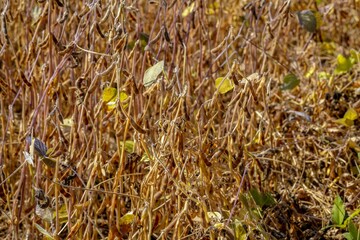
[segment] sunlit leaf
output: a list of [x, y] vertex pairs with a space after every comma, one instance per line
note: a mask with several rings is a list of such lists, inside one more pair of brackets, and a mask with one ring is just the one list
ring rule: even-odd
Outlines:
[[[107, 104], [106, 104], [108, 108], [108, 110], [111, 110], [116, 107], [116, 105], [117, 95], [116, 98], [111, 100], [112, 101], [107, 102]], [[125, 92], [121, 91], [119, 95], [120, 95], [120, 102], [123, 103], [127, 101], [128, 97], [128, 96]], [[127, 108], [128, 104], [124, 104], [123, 107], [123, 108]]]
[[220, 77], [215, 80], [215, 85], [219, 92], [219, 93], [224, 94], [230, 91], [234, 88], [234, 84], [232, 80], [228, 78], [224, 79], [223, 77]]
[[339, 119], [335, 120], [336, 123], [341, 124], [347, 127], [350, 127], [354, 125], [354, 119], [355, 121], [358, 117], [358, 114], [355, 109], [351, 108], [350, 107], [344, 115], [344, 117]]
[[281, 90], [291, 90], [295, 88], [295, 87], [299, 85], [300, 81], [297, 77], [297, 76], [291, 73], [291, 74], [286, 75], [283, 80], [283, 85], [281, 86]]
[[[108, 110], [111, 110], [116, 107], [116, 101], [118, 97], [116, 88], [108, 87], [103, 90], [102, 97], [103, 102], [105, 102], [108, 108]], [[120, 95], [120, 102], [123, 103], [128, 99], [128, 95], [123, 91], [121, 91], [119, 95]], [[127, 104], [126, 104], [122, 107], [126, 108], [127, 106]]]
[[38, 231], [44, 235], [47, 239], [54, 239], [54, 237], [47, 231], [39, 225], [36, 223], [35, 224], [36, 229], [38, 229]]
[[144, 76], [143, 83], [145, 87], [149, 87], [150, 86], [154, 83], [155, 83], [159, 75], [163, 72], [164, 68], [164, 61], [160, 61], [146, 70]]
[[33, 158], [30, 153], [26, 152], [28, 151], [23, 151], [23, 152], [25, 159], [28, 163], [29, 164], [33, 166], [34, 166], [34, 163]]
[[300, 24], [303, 28], [309, 32], [315, 32], [317, 27], [317, 20], [315, 15], [313, 11], [309, 10], [305, 10], [297, 12], [297, 16]]
[[354, 125], [354, 121], [349, 119], [343, 118], [339, 118], [341, 119], [336, 119], [335, 122], [339, 124], [341, 124], [347, 127], [350, 127]]
[[315, 65], [311, 67], [305, 75], [305, 78], [310, 78], [314, 73], [316, 69]]
[[347, 72], [352, 68], [353, 64], [351, 62], [350, 58], [347, 58], [345, 57], [341, 54], [340, 53], [337, 57], [337, 64], [336, 68], [334, 72], [336, 74], [342, 74]]
[[334, 202], [332, 210], [332, 222], [337, 225], [341, 225], [343, 223], [345, 216], [345, 207], [343, 202], [340, 196], [338, 195], [337, 195]]
[[208, 219], [209, 218], [213, 220], [213, 221], [220, 222], [222, 220], [222, 216], [221, 213], [217, 212], [207, 212]]
[[193, 2], [187, 7], [186, 7], [182, 13], [182, 16], [183, 18], [187, 16], [191, 13], [192, 13], [195, 7], [195, 1]]
[[221, 230], [224, 229], [225, 225], [224, 223], [218, 222], [214, 224], [214, 226], [217, 230]]
[[117, 94], [117, 90], [116, 88], [108, 87], [104, 89], [102, 95], [102, 100], [106, 103], [107, 103], [115, 99], [116, 99]]
[[345, 112], [344, 118], [351, 120], [356, 120], [358, 118], [358, 114], [356, 110], [353, 108], [349, 108], [346, 113]]
[[130, 224], [134, 222], [136, 216], [131, 212], [128, 212], [119, 219], [119, 224], [121, 225], [125, 225]]
[[245, 240], [247, 239], [247, 235], [242, 223], [238, 220], [236, 218], [233, 224], [235, 239], [236, 240]]

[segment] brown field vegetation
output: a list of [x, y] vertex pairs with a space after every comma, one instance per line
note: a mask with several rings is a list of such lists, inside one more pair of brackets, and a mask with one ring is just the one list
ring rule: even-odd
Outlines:
[[310, 0], [302, 1], [182, 0], [121, 1], [109, 0], [78, 1], [62, 0], [0, 0], [1, 23], [0, 42], [0, 239], [320, 239], [360, 239], [359, 225], [360, 199], [360, 126], [358, 116], [360, 112], [360, 0]]

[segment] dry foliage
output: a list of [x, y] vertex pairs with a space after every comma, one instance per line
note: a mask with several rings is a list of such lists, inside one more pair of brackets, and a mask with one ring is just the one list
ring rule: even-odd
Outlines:
[[[349, 57], [350, 51], [360, 49], [360, 2], [335, 0], [323, 1], [242, 1], [238, 0], [160, 1], [93, 1], [45, 0], [39, 1], [1, 0], [0, 66], [1, 114], [0, 235], [2, 239], [42, 239], [48, 233], [47, 239], [313, 239], [331, 239], [342, 236], [339, 229], [321, 229], [331, 223], [331, 208], [337, 194], [344, 199], [347, 211], [352, 212], [359, 208], [359, 163], [360, 142], [359, 119], [354, 119], [352, 126], [343, 126], [333, 120], [341, 118], [349, 108], [359, 112], [359, 63], [341, 74], [334, 74], [338, 54]], [[308, 9], [318, 11], [322, 25], [314, 32], [307, 31], [299, 23], [296, 12]], [[145, 87], [143, 81], [145, 70], [163, 60], [164, 66]], [[284, 75], [295, 74], [301, 83], [292, 90], [282, 90]], [[274, 203], [258, 205], [250, 193], [251, 189], [259, 194], [269, 192]], [[102, 92], [110, 87], [117, 88], [111, 108]], [[215, 78], [219, 81], [232, 83], [225, 93], [215, 86]], [[29, 159], [34, 158], [34, 166], [26, 162], [25, 155]], [[120, 101], [122, 92], [126, 98]]]

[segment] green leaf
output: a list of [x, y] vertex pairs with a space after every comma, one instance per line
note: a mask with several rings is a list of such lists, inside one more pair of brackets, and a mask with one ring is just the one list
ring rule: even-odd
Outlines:
[[150, 86], [154, 83], [155, 83], [159, 75], [163, 72], [164, 68], [164, 61], [161, 61], [159, 62], [147, 69], [144, 75], [143, 83], [145, 87], [149, 87]]
[[360, 240], [360, 231], [352, 221], [349, 222], [348, 230], [352, 238], [352, 239], [356, 240]]
[[336, 68], [334, 72], [336, 74], [342, 74], [347, 72], [352, 68], [353, 64], [350, 59], [345, 57], [341, 54], [340, 53], [337, 57], [337, 64]]
[[354, 240], [350, 233], [348, 232], [346, 233], [344, 233], [343, 236], [348, 240]]
[[341, 225], [343, 223], [345, 216], [345, 207], [343, 202], [340, 196], [338, 194], [335, 199], [334, 204], [332, 210], [332, 222], [337, 225]]
[[297, 16], [300, 24], [305, 30], [312, 33], [316, 31], [317, 25], [317, 20], [315, 15], [313, 11], [309, 10], [305, 10], [297, 12]]
[[300, 81], [297, 77], [297, 76], [291, 73], [287, 75], [286, 75], [283, 80], [283, 85], [281, 86], [281, 90], [291, 90], [295, 88], [295, 87], [299, 85]]
[[242, 224], [239, 220], [235, 219], [233, 226], [234, 230], [235, 240], [245, 240], [247, 239], [247, 235], [245, 230]]
[[[134, 142], [130, 140], [126, 140], [125, 143], [125, 151], [129, 153], [133, 153], [134, 151]], [[124, 142], [121, 142], [121, 146], [124, 146]]]
[[260, 208], [268, 206], [270, 206], [274, 205], [275, 201], [271, 195], [267, 193], [262, 193], [257, 190], [257, 189], [254, 188], [250, 190], [251, 195], [256, 203]]
[[234, 84], [232, 80], [228, 78], [220, 77], [215, 80], [215, 85], [220, 94], [224, 94], [230, 91], [234, 88]]

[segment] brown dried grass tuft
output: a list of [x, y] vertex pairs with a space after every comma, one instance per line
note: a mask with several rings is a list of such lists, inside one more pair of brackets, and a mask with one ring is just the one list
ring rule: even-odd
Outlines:
[[[0, 66], [1, 114], [0, 194], [1, 210], [0, 236], [5, 239], [38, 239], [46, 232], [55, 239], [239, 239], [243, 230], [249, 239], [315, 239], [336, 237], [340, 231], [321, 231], [322, 227], [330, 224], [332, 203], [336, 195], [342, 196], [349, 212], [359, 208], [359, 120], [351, 127], [340, 126], [332, 121], [343, 116], [349, 106], [359, 111], [359, 64], [353, 66], [350, 72], [321, 80], [321, 74], [334, 72], [337, 54], [349, 55], [351, 49], [359, 49], [359, 2], [328, 1], [318, 5], [313, 1], [100, 1], [19, 1], [1, 0]], [[307, 33], [297, 21], [295, 12], [304, 9], [319, 10], [323, 23], [315, 34]], [[107, 87], [115, 87], [130, 96], [126, 103], [118, 101], [111, 111], [102, 100], [102, 91]], [[144, 71], [161, 60], [165, 60], [165, 69], [159, 80], [148, 88], [143, 87]], [[48, 152], [35, 155], [35, 167], [26, 163], [23, 151], [31, 152], [32, 143], [24, 139], [30, 135], [37, 138], [47, 146]], [[249, 192], [250, 188], [270, 193], [277, 203], [258, 209]], [[300, 85], [291, 91], [280, 91], [283, 77], [291, 72], [300, 78]], [[236, 85], [231, 92], [220, 94], [214, 84], [217, 77], [228, 77]]]

